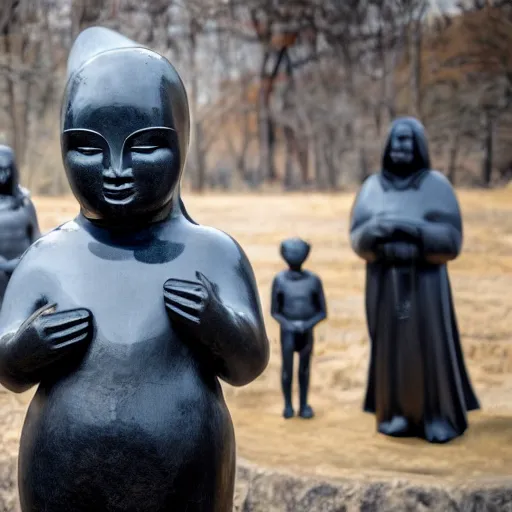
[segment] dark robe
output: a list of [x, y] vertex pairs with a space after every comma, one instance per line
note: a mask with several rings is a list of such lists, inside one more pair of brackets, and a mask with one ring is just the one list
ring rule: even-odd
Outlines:
[[[462, 243], [462, 222], [459, 206], [451, 184], [441, 173], [430, 169], [427, 145], [421, 124], [409, 119], [404, 121], [414, 130], [415, 158], [411, 174], [404, 176], [394, 175], [387, 142], [382, 172], [371, 176], [365, 181], [353, 207], [350, 232], [352, 246], [356, 253], [367, 261], [366, 294], [366, 309], [371, 348], [368, 382], [364, 410], [376, 414], [380, 432], [392, 435], [415, 435], [433, 442], [445, 442], [463, 433], [467, 427], [466, 411], [480, 408], [465, 367], [458, 331], [446, 263], [459, 255]], [[412, 259], [390, 260], [383, 255], [382, 246], [389, 242], [409, 244], [417, 249]], [[394, 418], [400, 418], [403, 427], [393, 432], [397, 425], [392, 426]]]

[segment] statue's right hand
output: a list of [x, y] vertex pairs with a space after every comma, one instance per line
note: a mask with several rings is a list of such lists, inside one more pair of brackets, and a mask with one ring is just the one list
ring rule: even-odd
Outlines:
[[92, 314], [88, 309], [80, 308], [55, 312], [50, 312], [52, 308], [47, 308], [34, 318], [32, 325], [38, 336], [45, 346], [53, 350], [58, 350], [65, 347], [78, 344], [85, 344], [91, 342], [93, 331], [93, 318]]
[[33, 313], [20, 327], [15, 334], [7, 335], [0, 342], [0, 376], [5, 379], [4, 383], [9, 389], [21, 391], [27, 389], [26, 384], [33, 384], [40, 381], [46, 368], [50, 367], [54, 363], [68, 357], [77, 355], [85, 351], [93, 337], [93, 317], [90, 311], [83, 308], [55, 312], [55, 305], [50, 304], [42, 307]]
[[415, 224], [406, 220], [390, 218], [388, 217], [376, 217], [368, 224], [368, 233], [372, 239], [380, 243], [392, 241], [402, 240], [404, 236], [409, 240], [416, 240], [419, 236], [419, 229]]

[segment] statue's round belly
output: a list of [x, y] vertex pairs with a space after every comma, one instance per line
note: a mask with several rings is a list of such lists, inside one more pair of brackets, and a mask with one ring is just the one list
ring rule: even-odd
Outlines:
[[[25, 478], [20, 484], [22, 499], [29, 503], [64, 503], [92, 499], [89, 509], [77, 503], [67, 510], [93, 510], [100, 504], [107, 510], [126, 510], [107, 504], [106, 500], [128, 501], [130, 510], [159, 510], [171, 503], [179, 503], [180, 488], [188, 494], [191, 481], [208, 495], [215, 494], [216, 480], [205, 481], [205, 474], [215, 474], [229, 480], [234, 467], [234, 442], [231, 420], [217, 383], [205, 383], [194, 367], [183, 361], [182, 365], [173, 365], [166, 374], [158, 367], [141, 375], [130, 375], [130, 370], [102, 367], [103, 379], [85, 367], [50, 386], [41, 386], [29, 409], [23, 431], [20, 452], [20, 474]], [[140, 508], [132, 508], [139, 498], [145, 502]]]

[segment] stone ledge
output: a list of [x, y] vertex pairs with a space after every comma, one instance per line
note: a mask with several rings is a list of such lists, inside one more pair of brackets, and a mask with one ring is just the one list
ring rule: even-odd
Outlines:
[[235, 508], [235, 512], [425, 512], [429, 511], [444, 512], [512, 512], [512, 479], [500, 479], [499, 483], [493, 482], [473, 482], [469, 484], [438, 485], [422, 484], [402, 478], [394, 480], [382, 481], [356, 478], [331, 480], [303, 477], [259, 468], [244, 461], [240, 461], [238, 469]]
[[[473, 483], [461, 485], [425, 485], [403, 479], [384, 481], [352, 478], [331, 480], [292, 475], [281, 472], [260, 468], [245, 461], [238, 462], [234, 512], [430, 512], [512, 512], [512, 479], [502, 479], [498, 482]], [[16, 461], [12, 458], [0, 460], [0, 512], [20, 512], [17, 498], [16, 479]]]

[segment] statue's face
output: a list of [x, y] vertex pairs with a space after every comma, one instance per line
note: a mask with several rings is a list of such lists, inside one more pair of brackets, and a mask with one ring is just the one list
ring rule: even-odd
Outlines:
[[113, 221], [125, 217], [131, 218], [160, 211], [170, 203], [179, 183], [181, 168], [180, 147], [171, 104], [172, 84], [165, 75], [168, 64], [152, 54], [137, 49], [137, 51], [104, 54], [80, 70], [69, 87], [66, 98], [62, 139], [63, 160], [71, 187], [87, 217]]
[[310, 247], [307, 243], [300, 239], [290, 239], [284, 241], [281, 245], [281, 253], [283, 258], [286, 262], [291, 268], [300, 268], [309, 255]]
[[12, 177], [12, 169], [13, 163], [11, 154], [7, 153], [0, 153], [0, 187], [7, 185], [10, 181]]
[[[158, 209], [171, 200], [172, 193], [179, 179], [180, 167], [175, 130], [164, 127], [151, 127], [141, 129], [129, 134], [121, 141], [119, 134], [108, 131], [102, 133], [94, 130], [78, 129], [67, 130], [63, 135], [64, 162], [72, 188], [87, 210], [102, 218], [127, 214], [133, 215], [147, 213]], [[119, 119], [123, 119], [123, 112], [117, 112]]]
[[12, 172], [11, 170], [11, 166], [9, 165], [3, 165], [0, 161], [0, 185], [4, 185], [7, 184], [11, 177]]
[[414, 141], [412, 129], [405, 123], [399, 123], [394, 129], [391, 135], [391, 139], [390, 158], [394, 164], [399, 165], [409, 164], [413, 162], [414, 158]]

